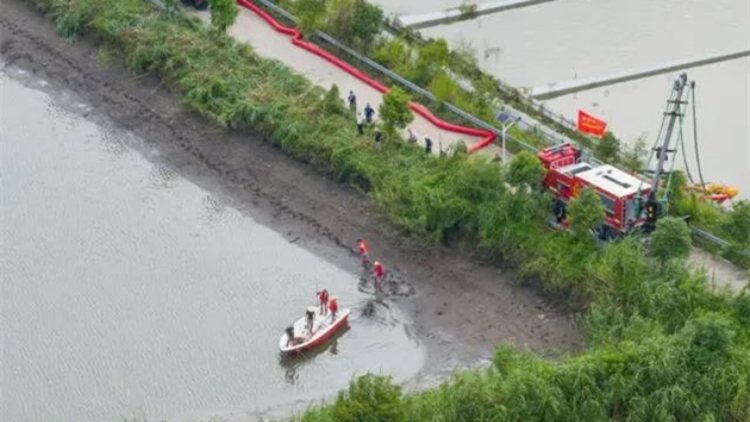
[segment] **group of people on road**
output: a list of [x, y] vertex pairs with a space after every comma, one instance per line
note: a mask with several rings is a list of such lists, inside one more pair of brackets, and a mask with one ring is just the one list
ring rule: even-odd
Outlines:
[[[356, 117], [356, 122], [357, 130], [359, 135], [364, 135], [365, 133], [364, 129], [366, 124], [368, 125], [372, 124], [375, 114], [375, 110], [368, 102], [361, 113], [357, 109], [357, 97], [351, 89], [347, 98], [350, 110]], [[377, 152], [381, 149], [382, 141], [382, 132], [375, 126], [374, 133], [374, 148]], [[410, 128], [408, 128], [408, 142], [416, 145], [418, 138], [417, 134]], [[428, 154], [432, 154], [433, 142], [429, 137], [424, 137], [425, 147], [425, 152]]]
[[368, 102], [361, 113], [357, 111], [357, 102], [356, 95], [350, 90], [348, 97], [349, 108], [352, 113], [356, 115], [357, 128], [360, 135], [364, 135], [364, 124], [372, 124], [375, 113], [375, 110]]
[[[375, 261], [373, 265], [373, 280], [375, 287], [377, 291], [381, 291], [385, 277], [385, 273], [383, 265], [379, 261]], [[369, 252], [369, 247], [367, 243], [362, 239], [358, 239], [357, 242], [358, 243], [357, 248], [360, 259], [362, 264], [365, 268], [369, 267], [370, 263]]]

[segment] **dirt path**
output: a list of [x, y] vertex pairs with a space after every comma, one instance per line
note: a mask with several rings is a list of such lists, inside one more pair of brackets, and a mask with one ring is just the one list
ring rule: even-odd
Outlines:
[[[234, 25], [228, 29], [229, 34], [241, 41], [249, 44], [262, 57], [278, 60], [327, 90], [335, 83], [340, 89], [344, 101], [351, 89], [357, 97], [357, 104], [360, 112], [368, 103], [377, 111], [382, 101], [382, 94], [378, 91], [335, 65], [316, 55], [292, 44], [290, 36], [276, 31], [264, 20], [246, 8], [239, 6], [239, 14]], [[424, 137], [429, 137], [434, 141], [433, 154], [439, 154], [441, 147], [444, 151], [461, 139], [469, 146], [478, 142], [482, 139], [441, 129], [435, 126], [425, 118], [415, 113], [415, 119], [409, 126], [419, 137], [418, 143], [424, 147]], [[199, 12], [186, 8], [184, 12], [210, 23], [210, 14], [206, 12]], [[493, 143], [482, 149], [477, 153], [495, 155], [501, 149]]]
[[21, 0], [4, 0], [0, 5], [0, 62], [17, 66], [48, 80], [50, 89], [69, 89], [77, 93], [98, 111], [88, 119], [115, 122], [144, 139], [147, 145], [137, 146], [147, 156], [206, 189], [232, 207], [236, 208], [339, 266], [357, 273], [359, 265], [352, 252], [355, 241], [360, 235], [370, 240], [372, 251], [392, 272], [394, 280], [412, 294], [386, 299], [389, 305], [402, 307], [413, 317], [413, 334], [428, 347], [427, 365], [420, 381], [445, 374], [456, 366], [475, 364], [490, 357], [495, 345], [506, 344], [551, 355], [580, 348], [583, 340], [566, 313], [558, 309], [533, 289], [516, 285], [512, 276], [497, 269], [476, 264], [452, 250], [420, 247], [403, 238], [381, 216], [369, 199], [352, 189], [323, 178], [312, 169], [290, 158], [258, 134], [225, 132], [203, 119], [180, 108], [180, 98], [166, 90], [156, 78], [130, 78], [121, 66], [102, 67], [97, 64], [97, 49], [93, 40], [84, 38], [73, 44], [61, 40], [54, 32], [54, 25]]

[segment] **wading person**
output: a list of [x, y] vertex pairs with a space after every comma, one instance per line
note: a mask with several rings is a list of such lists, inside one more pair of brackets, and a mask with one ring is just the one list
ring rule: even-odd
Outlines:
[[382, 283], [385, 275], [383, 265], [379, 262], [375, 262], [374, 267], [374, 279], [375, 287], [378, 291], [382, 290]]
[[372, 123], [372, 119], [375, 113], [375, 110], [371, 107], [369, 103], [368, 103], [364, 109], [365, 117], [365, 119], [368, 124]]
[[427, 154], [431, 154], [432, 152], [433, 141], [428, 137], [425, 137], [425, 150]]
[[358, 239], [357, 241], [358, 245], [358, 252], [363, 266], [367, 266], [369, 263], [369, 247], [366, 242], [362, 239]]
[[364, 135], [364, 120], [361, 112], [357, 113], [356, 122], [358, 133], [360, 135]]
[[352, 90], [350, 90], [347, 100], [348, 100], [349, 107], [351, 112], [356, 113], [356, 107], [357, 109], [356, 102], [356, 97], [354, 94]]
[[326, 315], [328, 311], [328, 307], [329, 295], [327, 289], [324, 289], [319, 292], [318, 291], [318, 295], [320, 306], [320, 310], [321, 314]]

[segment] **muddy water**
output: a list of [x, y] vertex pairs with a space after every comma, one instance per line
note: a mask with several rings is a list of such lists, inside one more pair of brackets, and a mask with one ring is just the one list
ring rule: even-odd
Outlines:
[[[423, 29], [423, 33], [430, 37], [444, 36], [452, 45], [469, 44], [474, 48], [481, 64], [486, 70], [516, 86], [528, 87], [578, 78], [593, 77], [685, 58], [750, 48], [750, 2], [746, 0], [560, 0], [535, 6], [481, 17], [475, 20]], [[750, 197], [750, 58], [687, 70], [689, 76], [697, 82], [698, 130], [704, 174], [707, 179], [740, 187], [743, 198]], [[578, 108], [583, 108], [607, 120], [612, 130], [628, 142], [643, 134], [653, 141], [657, 134], [673, 74], [654, 77], [546, 101], [549, 107], [571, 118], [575, 117]], [[392, 0], [373, 0], [384, 8], [387, 14], [421, 13], [460, 5], [460, 0], [416, 0], [408, 2]], [[695, 172], [695, 162], [690, 167]]]
[[[293, 401], [309, 400], [344, 387], [354, 374], [381, 370], [403, 381], [420, 368], [424, 352], [408, 332], [408, 321], [401, 313], [377, 305], [374, 316], [361, 315], [371, 296], [357, 289], [357, 276], [338, 269], [218, 201], [207, 192], [161, 167], [156, 151], [146, 158], [129, 148], [142, 141], [109, 125], [96, 125], [82, 116], [93, 111], [68, 93], [47, 95], [44, 82], [30, 79], [17, 70], [1, 74], [0, 150], [2, 269], [2, 362], [0, 420], [38, 422], [118, 421], [125, 417], [181, 420], [219, 413], [262, 409]], [[352, 328], [316, 356], [291, 361], [281, 359], [276, 350], [281, 332], [313, 300], [316, 286], [326, 286], [345, 307], [353, 307]]]

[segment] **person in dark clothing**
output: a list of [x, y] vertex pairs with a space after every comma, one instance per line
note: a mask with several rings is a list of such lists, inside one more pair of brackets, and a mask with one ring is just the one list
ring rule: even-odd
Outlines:
[[427, 154], [431, 154], [432, 152], [433, 141], [430, 138], [426, 137], [425, 140], [425, 150]]
[[287, 340], [287, 346], [294, 345], [298, 344], [298, 340], [295, 336], [294, 334], [294, 330], [293, 326], [289, 326], [286, 328]]
[[314, 310], [308, 309], [306, 312], [306, 317], [307, 329], [311, 334], [312, 332], [314, 320]]
[[374, 147], [376, 151], [380, 151], [381, 147], [382, 135], [382, 133], [377, 127], [374, 132]]
[[357, 109], [356, 102], [356, 97], [353, 92], [353, 91], [350, 90], [348, 97], [348, 101], [350, 110], [351, 112], [356, 113], [356, 107]]
[[371, 107], [369, 103], [368, 103], [364, 109], [365, 117], [365, 119], [368, 124], [372, 123], [372, 119], [375, 113], [375, 110]]

